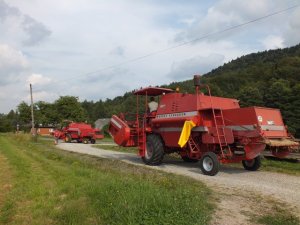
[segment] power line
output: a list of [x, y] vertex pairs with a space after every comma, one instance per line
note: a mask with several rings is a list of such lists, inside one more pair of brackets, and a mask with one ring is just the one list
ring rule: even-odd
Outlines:
[[[266, 19], [271, 17], [285, 12], [296, 8], [300, 6], [300, 4], [296, 4], [287, 8], [277, 11], [274, 12], [261, 17], [242, 23], [214, 32], [209, 33], [197, 38], [187, 41], [182, 42], [176, 45], [166, 48], [151, 52], [142, 56], [141, 56], [127, 60], [121, 63], [115, 64], [105, 67], [101, 68], [97, 70], [79, 75], [72, 78], [71, 79], [73, 80], [80, 77], [86, 76], [104, 71], [106, 70], [115, 68], [127, 64], [142, 60], [149, 57], [181, 47], [201, 40], [230, 31], [236, 29], [240, 28], [253, 23]], [[69, 79], [65, 79], [53, 81], [52, 83], [61, 82], [68, 80], [70, 80], [70, 77]]]

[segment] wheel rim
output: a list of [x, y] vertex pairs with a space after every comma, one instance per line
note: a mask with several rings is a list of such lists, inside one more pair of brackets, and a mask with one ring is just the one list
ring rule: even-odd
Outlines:
[[150, 159], [151, 158], [153, 154], [153, 150], [151, 146], [148, 144], [147, 144], [145, 153], [145, 157], [148, 159]]
[[205, 157], [203, 160], [203, 168], [207, 171], [211, 171], [213, 168], [213, 160], [209, 157]]
[[253, 167], [255, 161], [253, 158], [252, 160], [248, 160], [244, 162], [247, 167]]

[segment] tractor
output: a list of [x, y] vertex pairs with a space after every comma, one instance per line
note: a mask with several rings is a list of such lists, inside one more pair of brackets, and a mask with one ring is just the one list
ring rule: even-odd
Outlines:
[[103, 139], [104, 137], [100, 130], [92, 127], [90, 124], [84, 123], [77, 123], [71, 122], [65, 127], [59, 130], [55, 130], [53, 136], [57, 139], [62, 139], [69, 143], [75, 140], [79, 143], [81, 143], [88, 144], [90, 141], [91, 145], [96, 143], [96, 139]]
[[[273, 155], [281, 157], [288, 155], [291, 148], [299, 145], [287, 131], [282, 119], [279, 109], [260, 107], [251, 107], [241, 108], [237, 99], [212, 96], [209, 86], [201, 83], [201, 76], [194, 75], [195, 93], [191, 94], [158, 87], [151, 87], [143, 88], [134, 92], [137, 99], [137, 109], [134, 115], [127, 114], [113, 115], [109, 125], [109, 131], [117, 145], [128, 147], [138, 147], [138, 153], [146, 165], [158, 165], [162, 163], [165, 154], [176, 153], [186, 162], [200, 162], [200, 168], [203, 174], [213, 176], [219, 172], [220, 163], [233, 163], [242, 162], [243, 167], [247, 170], [253, 171], [258, 170], [261, 165], [261, 152], [268, 146]], [[157, 110], [150, 113], [147, 104], [149, 96], [156, 97], [159, 101]], [[141, 104], [145, 110], [140, 112]]]

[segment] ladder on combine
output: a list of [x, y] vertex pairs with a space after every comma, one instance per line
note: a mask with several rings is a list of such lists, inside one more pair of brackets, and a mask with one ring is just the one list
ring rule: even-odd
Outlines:
[[209, 86], [206, 86], [208, 91], [209, 97], [210, 95], [210, 100], [213, 117], [214, 123], [216, 128], [217, 138], [218, 143], [220, 148], [221, 154], [223, 159], [228, 157], [232, 157], [232, 152], [226, 138], [225, 129], [225, 124], [224, 120], [223, 113], [222, 109], [214, 107], [210, 89]]
[[146, 145], [146, 141], [145, 124], [145, 118], [143, 118], [141, 122], [142, 122], [141, 126], [140, 127], [140, 122], [138, 119], [137, 124], [138, 124], [137, 128], [137, 132], [138, 146], [139, 154], [140, 156], [144, 156], [145, 152]]
[[212, 106], [212, 112], [216, 129], [217, 137], [218, 144], [219, 144], [222, 156], [222, 158], [230, 157], [232, 156], [232, 152], [226, 138], [225, 129], [225, 124], [224, 120], [223, 113], [222, 109], [217, 109]]
[[[197, 140], [195, 141], [192, 136], [192, 134], [189, 138], [187, 143], [189, 147], [190, 151], [190, 158], [199, 158], [200, 155], [201, 157], [201, 152], [199, 147], [197, 143], [196, 144]], [[199, 140], [198, 141], [199, 143]]]

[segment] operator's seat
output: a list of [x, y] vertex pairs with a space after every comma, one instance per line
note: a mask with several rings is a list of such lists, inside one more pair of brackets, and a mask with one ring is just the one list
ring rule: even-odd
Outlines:
[[146, 121], [148, 125], [150, 123], [152, 119], [156, 117], [157, 111], [153, 111], [151, 112], [146, 114]]
[[157, 110], [153, 111], [148, 114], [148, 117], [152, 118], [156, 117], [157, 111]]

